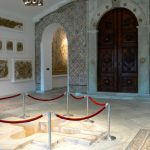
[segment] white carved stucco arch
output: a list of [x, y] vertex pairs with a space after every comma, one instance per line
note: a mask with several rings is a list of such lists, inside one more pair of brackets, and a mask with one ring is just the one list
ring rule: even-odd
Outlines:
[[[149, 94], [149, 81], [150, 83], [149, 74], [149, 24], [148, 26], [149, 19], [140, 5], [137, 3], [133, 1], [127, 0], [120, 0], [120, 6], [114, 7], [112, 5], [112, 0], [100, 0], [104, 3], [102, 5], [98, 5], [98, 1], [101, 1], [99, 0], [95, 0], [95, 4], [91, 6], [90, 6], [92, 2], [90, 3], [89, 1], [88, 10], [89, 12], [88, 29], [87, 33], [88, 37], [89, 61], [88, 60], [89, 70], [88, 74], [89, 82], [88, 89], [91, 94], [97, 93], [97, 31], [97, 25], [104, 14], [113, 9], [118, 8], [125, 8], [129, 10], [136, 16], [139, 26], [137, 27], [138, 29], [138, 94], [142, 95], [147, 94]], [[145, 59], [145, 63], [140, 63], [140, 60], [144, 58]]]
[[[99, 6], [95, 11], [94, 13], [93, 11], [93, 14], [90, 20], [89, 29], [90, 30], [96, 29], [96, 27], [99, 21], [100, 21], [104, 14], [105, 14], [109, 11], [116, 8], [125, 8], [129, 10], [136, 16], [138, 23], [140, 26], [147, 25], [148, 23], [148, 17], [147, 19], [146, 15], [140, 5], [139, 6], [136, 2], [128, 0], [123, 0], [120, 2], [120, 6], [118, 7], [113, 7], [111, 4], [111, 0], [109, 0], [109, 2], [106, 0], [104, 4]], [[127, 4], [126, 5], [126, 6], [123, 5]]]

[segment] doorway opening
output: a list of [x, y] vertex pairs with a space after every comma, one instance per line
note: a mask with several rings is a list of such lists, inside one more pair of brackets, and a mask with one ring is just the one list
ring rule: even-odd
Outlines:
[[66, 87], [67, 83], [67, 76], [68, 70], [67, 72], [68, 66], [68, 51], [67, 34], [64, 29], [60, 24], [50, 24], [50, 25], [46, 27], [43, 33], [41, 43], [41, 84], [40, 91], [43, 92], [56, 88], [59, 88]]

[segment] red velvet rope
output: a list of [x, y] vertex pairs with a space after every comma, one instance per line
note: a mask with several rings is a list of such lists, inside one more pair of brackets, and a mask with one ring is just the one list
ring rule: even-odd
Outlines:
[[97, 115], [102, 112], [105, 108], [104, 106], [103, 108], [99, 109], [100, 110], [95, 113], [91, 115], [85, 117], [79, 118], [70, 118], [62, 116], [58, 114], [56, 114], [57, 117], [61, 119], [73, 121], [79, 121], [88, 119], [93, 117]]
[[96, 105], [101, 106], [105, 106], [107, 104], [105, 103], [100, 103], [96, 101], [91, 97], [89, 97], [90, 101]]
[[3, 120], [0, 120], [1, 123], [9, 123], [13, 124], [24, 123], [31, 122], [40, 118], [44, 116], [43, 115], [39, 115], [39, 116], [29, 119], [23, 120], [18, 121], [20, 120], [16, 121]]
[[84, 99], [84, 96], [80, 97], [77, 97], [72, 94], [69, 95], [75, 99], [82, 100]]
[[20, 96], [22, 94], [18, 94], [10, 96], [0, 98], [0, 100], [3, 100], [12, 98]]
[[27, 96], [35, 100], [40, 101], [52, 101], [60, 98], [64, 96], [66, 94], [61, 94], [61, 95], [54, 98], [49, 99], [45, 99], [33, 97], [33, 96], [28, 94]]

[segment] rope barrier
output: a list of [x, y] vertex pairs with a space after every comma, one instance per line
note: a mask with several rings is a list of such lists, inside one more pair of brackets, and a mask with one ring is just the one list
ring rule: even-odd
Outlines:
[[14, 121], [6, 120], [0, 120], [1, 123], [9, 123], [13, 124], [24, 123], [31, 122], [41, 118], [42, 116], [43, 118], [43, 115], [39, 115], [39, 116], [29, 119], [23, 120]]
[[93, 117], [97, 115], [103, 111], [106, 107], [104, 107], [100, 109], [95, 113], [91, 115], [85, 117], [79, 118], [71, 118], [62, 116], [58, 114], [56, 114], [56, 118], [57, 117], [61, 119], [73, 121], [79, 121], [88, 119]]
[[83, 96], [81, 97], [77, 97], [72, 94], [69, 95], [75, 99], [82, 100], [86, 97]]
[[4, 97], [0, 98], [0, 100], [3, 100], [13, 98], [20, 96], [21, 94], [20, 93], [15, 95]]
[[105, 103], [100, 103], [96, 101], [91, 97], [89, 97], [90, 101], [94, 104], [100, 106], [105, 106], [107, 104]]
[[29, 94], [27, 96], [35, 100], [40, 101], [51, 101], [56, 100], [64, 96], [66, 94], [64, 93], [54, 98], [48, 99], [37, 98]]

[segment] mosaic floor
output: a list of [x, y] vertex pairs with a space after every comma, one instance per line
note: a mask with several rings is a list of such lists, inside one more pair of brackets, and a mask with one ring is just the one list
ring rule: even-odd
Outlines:
[[136, 136], [135, 136], [129, 145], [126, 149], [127, 150], [149, 150], [150, 148], [150, 129], [140, 129]]

